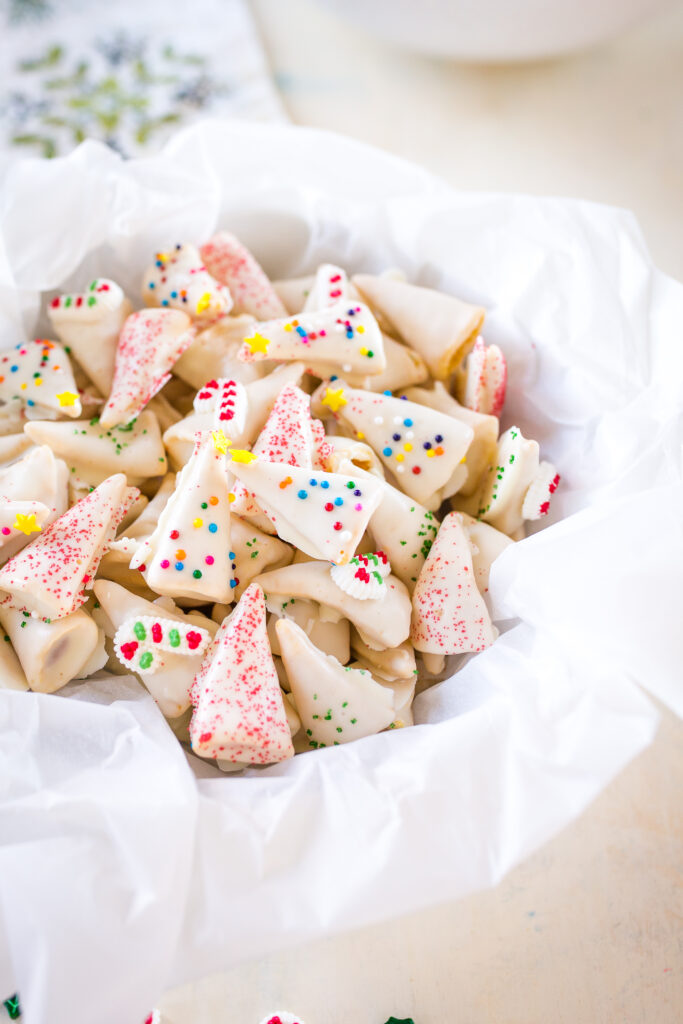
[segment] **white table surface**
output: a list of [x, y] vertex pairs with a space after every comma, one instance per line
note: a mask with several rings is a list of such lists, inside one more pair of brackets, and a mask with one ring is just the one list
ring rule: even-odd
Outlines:
[[[580, 819], [507, 877], [495, 890], [393, 922], [276, 955], [167, 993], [161, 1004], [165, 1024], [257, 1024], [268, 1011], [295, 1010], [309, 1024], [383, 1024], [390, 1014], [430, 1024], [678, 1024], [683, 1020], [683, 801], [683, 725], [666, 711], [654, 745], [624, 771]], [[288, 112], [294, 121], [341, 131], [420, 162], [461, 188], [573, 195], [627, 207], [635, 211], [657, 263], [670, 273], [683, 279], [683, 7], [679, 4], [645, 26], [600, 49], [567, 60], [515, 67], [463, 67], [405, 54], [363, 36], [307, 0], [251, 0]]]

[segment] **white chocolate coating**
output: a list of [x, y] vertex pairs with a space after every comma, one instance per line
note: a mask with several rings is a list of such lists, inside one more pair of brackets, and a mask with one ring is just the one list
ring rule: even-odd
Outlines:
[[481, 328], [485, 314], [485, 309], [459, 300], [453, 296], [386, 277], [374, 277], [370, 275], [355, 275], [352, 280], [365, 300], [386, 319], [400, 337], [423, 358], [434, 378], [446, 379], [459, 364]]
[[113, 380], [116, 350], [120, 332], [126, 319], [132, 311], [132, 307], [119, 285], [110, 279], [98, 278], [91, 282], [87, 292], [80, 294], [64, 294], [53, 299], [48, 308], [47, 312], [59, 340], [70, 349], [75, 359], [103, 396], [109, 394]]
[[229, 289], [220, 283], [208, 272], [196, 247], [189, 244], [175, 246], [171, 251], [157, 253], [155, 263], [145, 270], [141, 284], [142, 297], [148, 306], [170, 308], [181, 311], [196, 320], [207, 322], [231, 312], [233, 301]]
[[81, 609], [63, 618], [54, 620], [48, 623], [24, 614], [12, 608], [2, 607], [0, 611], [0, 624], [9, 636], [29, 686], [35, 692], [54, 693], [75, 678], [79, 678], [98, 645], [99, 636], [97, 627], [90, 616]]
[[337, 745], [377, 733], [390, 726], [395, 714], [393, 692], [377, 683], [369, 672], [344, 666], [314, 646], [301, 628], [289, 619], [279, 619], [276, 626], [282, 657], [300, 718], [311, 748]]
[[62, 346], [49, 340], [37, 339], [17, 344], [8, 349], [0, 350], [0, 401], [8, 402], [18, 398], [31, 414], [45, 415], [45, 411], [76, 418], [81, 415], [82, 408], [78, 391], [68, 356]]

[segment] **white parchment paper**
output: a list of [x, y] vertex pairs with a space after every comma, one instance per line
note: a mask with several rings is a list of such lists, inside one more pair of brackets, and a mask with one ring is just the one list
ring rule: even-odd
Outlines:
[[178, 241], [200, 242], [221, 225], [243, 236], [273, 276], [306, 274], [324, 259], [367, 272], [398, 264], [417, 282], [444, 288], [488, 307], [486, 338], [505, 347], [511, 371], [504, 427], [515, 421], [557, 465], [563, 478], [548, 525], [504, 553], [491, 574], [496, 617], [509, 627], [494, 646], [416, 701], [417, 727], [294, 758], [290, 763], [226, 779], [183, 753], [151, 700], [132, 679], [93, 679], [51, 696], [0, 691], [0, 944], [8, 946], [0, 983], [20, 990], [28, 1024], [115, 1024], [142, 1019], [162, 989], [288, 944], [386, 918], [493, 884], [515, 863], [571, 820], [653, 738], [657, 715], [642, 686], [681, 712], [683, 538], [682, 534], [683, 288], [655, 271], [631, 215], [580, 201], [456, 194], [419, 169], [343, 138], [281, 126], [206, 123], [176, 136], [161, 157], [126, 164], [96, 144], [86, 144], [65, 160], [16, 164], [4, 182], [0, 215], [0, 343], [46, 331], [38, 292], [77, 286], [96, 273], [116, 278], [134, 298], [150, 252]]

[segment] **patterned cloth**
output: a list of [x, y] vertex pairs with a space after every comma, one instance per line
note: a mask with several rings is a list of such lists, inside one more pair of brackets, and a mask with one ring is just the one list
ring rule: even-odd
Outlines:
[[246, 117], [262, 121], [285, 116], [270, 77], [256, 30], [244, 0], [116, 0], [112, 3], [94, 5], [85, 0], [5, 0], [0, 11], [0, 160], [12, 155], [62, 156], [86, 137], [99, 139], [124, 155], [136, 156], [156, 151], [176, 128], [204, 115]]

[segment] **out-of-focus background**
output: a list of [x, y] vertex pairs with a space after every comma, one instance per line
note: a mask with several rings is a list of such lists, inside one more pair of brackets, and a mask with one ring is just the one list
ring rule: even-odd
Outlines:
[[[577, 196], [634, 210], [657, 265], [683, 279], [683, 3], [652, 0], [452, 0], [443, 32], [437, 30], [446, 0], [192, 0], [121, 0], [107, 6], [79, 0], [4, 0], [0, 38], [0, 162], [29, 154], [48, 158], [65, 153], [85, 137], [98, 137], [126, 156], [154, 152], [180, 126], [204, 115], [290, 120], [348, 134], [420, 163], [458, 188]], [[681, 880], [683, 833], [680, 796], [683, 761], [680, 723], [665, 711], [655, 744], [614, 781], [582, 819], [511, 874], [497, 889], [448, 906], [284, 953], [167, 993], [161, 1003], [164, 1024], [256, 1024], [268, 1011], [295, 1009], [308, 1024], [381, 1024], [392, 1014], [424, 1024], [672, 1024], [683, 1021], [683, 964]], [[405, 34], [415, 46], [470, 57], [497, 57], [496, 63], [466, 63], [404, 48], [391, 41]], [[558, 50], [603, 38], [580, 52], [557, 57]]]

